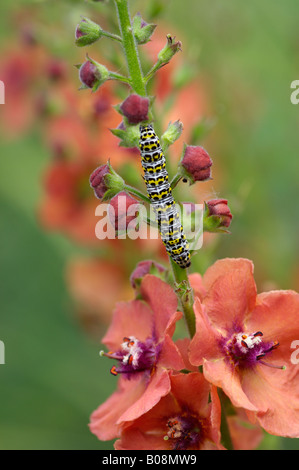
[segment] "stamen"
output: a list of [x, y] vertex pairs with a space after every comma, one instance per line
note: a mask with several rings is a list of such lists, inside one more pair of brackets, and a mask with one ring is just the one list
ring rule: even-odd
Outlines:
[[263, 361], [259, 361], [259, 363], [264, 365], [268, 367], [282, 370], [286, 370], [286, 366], [284, 365], [285, 366], [280, 366], [272, 364], [267, 363]]
[[130, 375], [140, 372], [146, 372], [150, 373], [153, 369], [159, 353], [159, 351], [152, 339], [153, 338], [147, 338], [144, 343], [132, 336], [130, 337], [124, 337], [120, 349], [114, 352], [112, 351], [108, 352], [100, 351], [100, 356], [118, 361], [118, 365], [110, 370], [113, 375], [125, 374], [128, 379]]
[[256, 360], [259, 360], [266, 356], [266, 353], [263, 353], [261, 354], [257, 356], [256, 355]]
[[116, 366], [112, 366], [111, 370], [110, 368], [110, 373], [115, 376], [119, 375], [118, 374], [117, 369], [116, 371]]
[[[235, 366], [239, 366], [243, 368], [250, 367], [254, 367], [258, 362], [262, 364], [269, 365], [261, 360], [268, 354], [279, 347], [279, 341], [266, 342], [262, 340], [263, 334], [260, 330], [250, 334], [242, 332], [233, 334], [226, 342], [224, 349], [225, 354], [227, 355], [231, 363]], [[269, 364], [270, 367], [272, 367], [283, 370], [285, 366], [273, 366]]]
[[123, 356], [117, 355], [116, 353], [110, 352], [106, 353], [105, 351], [100, 351], [99, 355], [102, 357], [104, 357], [104, 356], [109, 358], [110, 359], [118, 360], [121, 361], [123, 360]]
[[259, 336], [263, 336], [263, 333], [260, 331], [257, 332], [252, 335], [255, 337]]

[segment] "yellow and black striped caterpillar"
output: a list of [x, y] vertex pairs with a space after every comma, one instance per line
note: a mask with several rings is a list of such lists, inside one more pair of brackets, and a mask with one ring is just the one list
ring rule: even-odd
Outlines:
[[139, 143], [144, 171], [144, 178], [147, 188], [147, 192], [156, 217], [160, 234], [167, 251], [175, 263], [176, 263], [182, 268], [186, 268], [191, 265], [189, 248], [187, 240], [182, 227], [179, 215], [176, 208], [168, 178], [168, 174], [166, 168], [165, 158], [158, 138], [151, 124], [144, 126], [140, 125], [140, 139]]

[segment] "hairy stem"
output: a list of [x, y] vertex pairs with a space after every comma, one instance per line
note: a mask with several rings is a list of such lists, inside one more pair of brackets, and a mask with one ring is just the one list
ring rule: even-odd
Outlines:
[[[160, 68], [160, 64], [155, 64], [148, 74], [146, 78], [144, 79], [139, 58], [137, 46], [133, 32], [131, 19], [127, 0], [115, 0], [118, 17], [119, 26], [129, 74], [131, 86], [134, 92], [146, 98], [147, 96], [146, 82], [153, 76], [151, 75]], [[193, 292], [190, 286], [186, 270], [181, 268], [169, 257], [176, 285], [176, 292], [183, 311], [191, 339], [195, 333], [195, 317], [193, 307]], [[128, 191], [145, 201], [149, 202], [148, 198], [134, 188], [127, 187]], [[149, 120], [153, 119], [151, 113], [149, 113]]]
[[115, 40], [119, 42], [122, 42], [122, 38], [119, 36], [115, 34], [102, 30], [101, 31], [101, 35], [111, 39]]
[[147, 96], [146, 86], [143, 79], [143, 75], [139, 59], [137, 47], [134, 36], [132, 26], [127, 0], [115, 0], [116, 9], [117, 9], [119, 25], [122, 39], [122, 42], [125, 54], [127, 65], [133, 91], [141, 96]]
[[136, 188], [126, 184], [124, 188], [124, 190], [136, 196], [140, 199], [150, 204], [150, 199], [143, 193]]
[[183, 269], [180, 267], [170, 258], [170, 262], [175, 282], [175, 289], [181, 305], [180, 305], [182, 309], [188, 329], [191, 339], [194, 335], [196, 330], [195, 320], [195, 316], [194, 312], [193, 307], [194, 302], [193, 291], [190, 285], [187, 273], [187, 269]]

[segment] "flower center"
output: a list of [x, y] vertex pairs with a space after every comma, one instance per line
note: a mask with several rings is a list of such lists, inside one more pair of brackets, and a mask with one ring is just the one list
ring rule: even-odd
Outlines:
[[224, 350], [231, 363], [235, 366], [238, 366], [244, 368], [252, 367], [258, 363], [272, 367], [284, 369], [284, 366], [276, 366], [264, 362], [263, 359], [280, 345], [277, 341], [270, 342], [266, 342], [262, 340], [263, 334], [260, 330], [256, 332], [250, 334], [242, 332], [235, 333], [228, 339], [224, 345]]
[[201, 427], [199, 421], [194, 415], [187, 413], [170, 418], [167, 422], [167, 433], [164, 437], [164, 440], [170, 441], [174, 450], [185, 450], [197, 448], [199, 444]]
[[148, 370], [151, 371], [157, 361], [158, 349], [151, 338], [146, 339], [145, 342], [141, 342], [133, 336], [123, 338], [123, 342], [119, 351], [106, 353], [102, 351], [100, 353], [101, 356], [105, 356], [118, 361], [118, 365], [111, 368], [111, 373], [116, 376], [120, 373], [130, 376], [131, 374]]

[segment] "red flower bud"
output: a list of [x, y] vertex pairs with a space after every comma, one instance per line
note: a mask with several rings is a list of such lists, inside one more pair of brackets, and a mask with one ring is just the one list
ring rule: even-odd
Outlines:
[[155, 271], [159, 273], [161, 273], [165, 271], [166, 270], [163, 266], [156, 262], [151, 260], [146, 260], [138, 263], [136, 267], [132, 273], [130, 277], [130, 281], [133, 288], [137, 287], [138, 280], [140, 280], [147, 274], [154, 274]]
[[79, 73], [79, 77], [82, 83], [88, 87], [89, 88], [93, 88], [93, 87], [96, 83], [98, 79], [96, 75], [97, 69], [95, 65], [89, 61], [86, 61], [81, 67]]
[[102, 30], [100, 26], [87, 18], [83, 18], [77, 26], [75, 32], [76, 43], [79, 47], [90, 45], [97, 41], [102, 35]]
[[[87, 34], [86, 33], [82, 31], [80, 27], [82, 25], [79, 23], [76, 28], [75, 33], [75, 38], [78, 39], [83, 36]], [[85, 20], [83, 19], [82, 21], [84, 22]]]
[[149, 100], [148, 98], [142, 97], [136, 94], [131, 94], [120, 106], [120, 110], [123, 115], [128, 119], [129, 124], [138, 124], [144, 121], [148, 121]]
[[198, 146], [186, 146], [183, 157], [180, 163], [182, 174], [183, 177], [189, 179], [191, 185], [197, 181], [203, 181], [207, 180], [211, 178], [211, 171], [212, 161], [208, 154], [202, 147]]
[[226, 227], [227, 228], [230, 226], [232, 218], [233, 217], [229, 208], [227, 204], [228, 201], [224, 199], [214, 199], [206, 202], [206, 209], [205, 218], [213, 219], [214, 228]]
[[105, 66], [98, 63], [90, 58], [81, 65], [79, 71], [79, 76], [80, 80], [84, 87], [90, 88], [95, 92], [109, 77], [109, 72]]
[[[134, 198], [124, 191], [121, 191], [112, 198], [109, 205], [108, 211], [108, 215], [111, 223], [116, 231], [121, 231], [126, 230], [130, 222], [137, 218], [137, 206], [141, 206], [140, 205], [139, 201]], [[136, 206], [131, 209], [132, 212], [129, 212], [129, 208], [132, 206]]]
[[105, 179], [105, 175], [109, 174], [110, 170], [109, 166], [106, 164], [99, 167], [91, 174], [90, 179], [90, 184], [94, 191], [97, 198], [102, 199], [107, 190], [109, 189], [106, 184]]
[[124, 186], [124, 180], [114, 171], [109, 162], [108, 163], [99, 167], [91, 174], [90, 179], [90, 184], [94, 191], [96, 197], [102, 200], [102, 202], [110, 200], [121, 191], [123, 190]]

